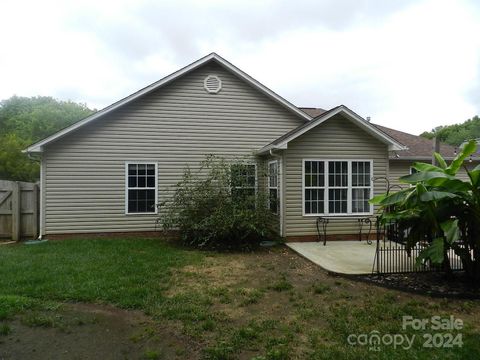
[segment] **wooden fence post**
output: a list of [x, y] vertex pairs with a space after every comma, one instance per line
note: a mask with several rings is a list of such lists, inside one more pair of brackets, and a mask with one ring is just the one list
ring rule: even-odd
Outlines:
[[12, 241], [20, 241], [20, 235], [21, 223], [20, 225], [21, 217], [21, 211], [20, 186], [18, 182], [12, 182], [12, 197], [11, 201], [12, 207]]

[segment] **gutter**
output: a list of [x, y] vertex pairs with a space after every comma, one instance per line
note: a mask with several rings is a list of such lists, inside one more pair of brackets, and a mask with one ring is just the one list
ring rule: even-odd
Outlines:
[[269, 151], [270, 156], [278, 161], [278, 173], [277, 175], [280, 179], [279, 183], [280, 187], [280, 195], [279, 193], [280, 199], [279, 217], [280, 227], [280, 236], [283, 237], [284, 235], [284, 226], [285, 228], [284, 219], [284, 213], [283, 215], [284, 207], [284, 198], [285, 200], [284, 191], [284, 172], [283, 155], [275, 154], [273, 149], [272, 147]]
[[284, 150], [288, 148], [288, 143], [283, 143], [285, 144], [269, 144], [255, 152], [257, 156], [258, 155], [264, 155], [267, 153], [269, 153], [272, 157], [279, 156], [279, 155], [272, 154], [274, 150]]
[[[397, 157], [390, 157], [389, 155], [389, 161], [413, 161], [413, 160], [417, 161], [421, 161], [430, 162], [431, 160], [431, 158], [427, 157], [423, 157], [407, 156], [403, 157], [400, 155]], [[446, 160], [450, 161], [454, 160], [454, 157], [442, 157]], [[480, 158], [478, 157], [474, 157], [473, 156], [472, 161], [480, 161]]]

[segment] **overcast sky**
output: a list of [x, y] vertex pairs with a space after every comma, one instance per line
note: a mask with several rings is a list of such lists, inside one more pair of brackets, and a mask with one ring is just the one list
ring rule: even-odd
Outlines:
[[99, 109], [149, 84], [211, 52], [216, 52], [297, 106], [330, 108], [343, 103], [364, 117], [371, 116], [373, 122], [417, 134], [439, 125], [461, 122], [480, 113], [480, 8], [478, 0], [465, 1], [349, 0], [275, 1], [247, 0], [151, 1], [145, 0], [43, 1], [1, 0], [0, 5], [0, 100], [15, 94], [21, 96], [49, 95], [64, 100], [69, 99]]

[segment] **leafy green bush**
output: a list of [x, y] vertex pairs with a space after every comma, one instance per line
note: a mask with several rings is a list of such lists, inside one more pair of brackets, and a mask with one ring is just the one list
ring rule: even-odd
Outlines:
[[181, 238], [185, 244], [201, 248], [230, 248], [251, 247], [264, 240], [270, 240], [278, 237], [274, 220], [274, 215], [269, 211], [266, 193], [257, 188], [255, 181], [255, 169], [251, 164], [241, 161], [229, 162], [224, 159], [209, 155], [202, 163], [199, 170], [194, 172], [188, 166], [185, 170], [182, 180], [176, 185], [173, 197], [169, 202], [162, 203], [160, 207], [160, 215], [158, 221], [165, 231], [179, 231]]

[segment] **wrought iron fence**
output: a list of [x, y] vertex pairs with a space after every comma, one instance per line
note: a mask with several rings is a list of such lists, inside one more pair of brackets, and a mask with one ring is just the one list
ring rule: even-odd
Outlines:
[[[428, 247], [429, 243], [424, 239], [419, 239], [414, 245], [408, 247], [404, 240], [409, 230], [401, 227], [398, 223], [393, 221], [381, 224], [377, 217], [376, 226], [376, 249], [372, 272], [380, 274], [402, 273], [415, 272], [442, 271], [442, 266], [435, 265], [428, 261], [418, 264], [417, 259], [421, 252]], [[460, 257], [456, 255], [453, 249], [449, 249], [447, 253], [452, 270], [462, 270], [462, 263]], [[463, 245], [457, 244], [461, 247]]]

